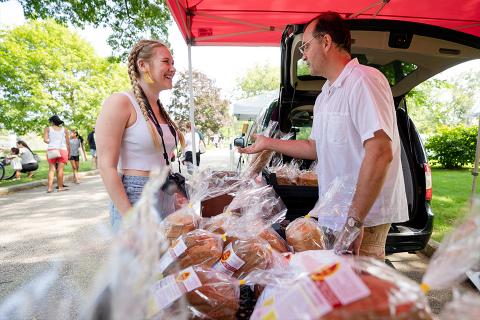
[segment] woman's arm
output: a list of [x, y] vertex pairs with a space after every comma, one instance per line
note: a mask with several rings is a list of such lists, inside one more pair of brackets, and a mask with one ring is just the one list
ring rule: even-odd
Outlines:
[[47, 126], [44, 130], [44, 142], [48, 144], [49, 143], [49, 139], [48, 128]]
[[96, 123], [95, 132], [98, 167], [108, 193], [118, 211], [123, 215], [127, 213], [131, 206], [118, 173], [117, 168], [121, 145], [122, 138], [129, 119], [131, 116], [131, 110], [128, 98], [121, 94], [114, 94], [105, 101]]

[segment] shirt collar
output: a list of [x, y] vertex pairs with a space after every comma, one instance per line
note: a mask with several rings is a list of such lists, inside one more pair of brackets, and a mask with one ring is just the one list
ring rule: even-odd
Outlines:
[[328, 79], [325, 84], [326, 88], [335, 87], [341, 87], [345, 79], [348, 77], [355, 67], [359, 65], [358, 59], [354, 58], [347, 63], [342, 71], [335, 81], [334, 81], [332, 85]]

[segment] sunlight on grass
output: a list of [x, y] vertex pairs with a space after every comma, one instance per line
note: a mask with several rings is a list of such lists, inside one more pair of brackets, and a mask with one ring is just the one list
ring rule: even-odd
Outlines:
[[[46, 159], [45, 151], [34, 151], [39, 155], [41, 159], [39, 165], [39, 169], [35, 171], [33, 178], [27, 178], [27, 174], [22, 174], [22, 178], [19, 180], [0, 180], [0, 187], [6, 187], [19, 184], [40, 180], [47, 179], [48, 173], [48, 163]], [[80, 161], [80, 172], [92, 170], [91, 161], [90, 155], [87, 152], [87, 161]], [[72, 174], [72, 168], [69, 162], [65, 167], [64, 171], [65, 175]]]
[[471, 169], [465, 168], [454, 170], [450, 170], [437, 168], [433, 168], [432, 173], [433, 187], [432, 210], [435, 216], [434, 221], [434, 228], [432, 236], [433, 240], [441, 241], [451, 228], [456, 225], [457, 221], [462, 218], [467, 214], [469, 207], [469, 200], [472, 184], [472, 180]]

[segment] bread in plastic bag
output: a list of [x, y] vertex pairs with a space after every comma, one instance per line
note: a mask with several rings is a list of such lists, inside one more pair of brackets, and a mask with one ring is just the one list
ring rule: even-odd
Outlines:
[[200, 218], [190, 207], [185, 207], [167, 216], [161, 223], [160, 226], [160, 232], [164, 233], [166, 237], [170, 242], [173, 241], [182, 235], [187, 233], [197, 228], [199, 224]]
[[214, 269], [227, 274], [236, 278], [241, 279], [254, 270], [264, 270], [273, 264], [273, 254], [270, 245], [263, 239], [257, 237], [255, 238], [238, 239], [226, 245], [221, 258], [213, 267]]
[[297, 179], [297, 185], [300, 186], [308, 186], [317, 187], [318, 185], [318, 181], [316, 173], [312, 171], [301, 171]]
[[[383, 263], [371, 258], [338, 256], [329, 251], [321, 251], [317, 250], [298, 253], [293, 255], [289, 268], [282, 277], [282, 270], [273, 270], [275, 276], [263, 276], [261, 271], [251, 274], [245, 279], [247, 283], [262, 282], [262, 278], [267, 279], [269, 284], [258, 301], [251, 319], [261, 319], [265, 317], [274, 315], [276, 319], [394, 319], [432, 319], [426, 299], [417, 284]], [[263, 271], [264, 275], [273, 271]]]
[[286, 241], [271, 227], [269, 227], [265, 229], [259, 234], [259, 237], [267, 241], [273, 249], [280, 253], [290, 252], [289, 251]]
[[223, 247], [223, 242], [221, 236], [220, 236], [208, 231], [196, 229], [181, 236], [172, 242], [171, 247], [168, 251], [164, 253], [160, 259], [156, 269], [159, 273], [168, 274], [175, 270], [172, 267], [178, 264], [178, 268], [183, 269], [195, 265], [200, 265], [206, 267], [210, 267], [222, 257]]
[[296, 219], [289, 224], [286, 229], [286, 236], [287, 244], [292, 248], [294, 252], [300, 252], [310, 250], [319, 250], [326, 249], [325, 241], [323, 233], [317, 225], [317, 222], [311, 218], [307, 214], [307, 216]]
[[182, 270], [159, 281], [151, 288], [149, 299], [149, 307], [151, 315], [159, 314], [159, 312], [166, 312], [170, 309], [175, 309], [179, 308], [177, 302], [180, 297], [185, 297], [191, 317], [199, 319], [234, 319], [239, 306], [239, 281], [223, 273], [212, 269], [199, 266], [195, 266]]

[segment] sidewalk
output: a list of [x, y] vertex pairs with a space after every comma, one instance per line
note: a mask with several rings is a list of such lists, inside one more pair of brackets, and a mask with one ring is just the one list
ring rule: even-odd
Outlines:
[[[10, 193], [26, 190], [42, 186], [47, 186], [48, 180], [49, 179], [42, 179], [37, 181], [29, 182], [12, 186], [4, 187], [0, 187], [0, 196], [2, 196], [6, 195]], [[87, 176], [89, 176], [98, 175], [99, 173], [98, 169], [94, 169], [96, 170], [92, 170], [83, 172], [79, 172], [79, 177], [81, 178]], [[73, 181], [73, 174], [69, 174], [64, 176], [64, 181], [69, 182]]]

